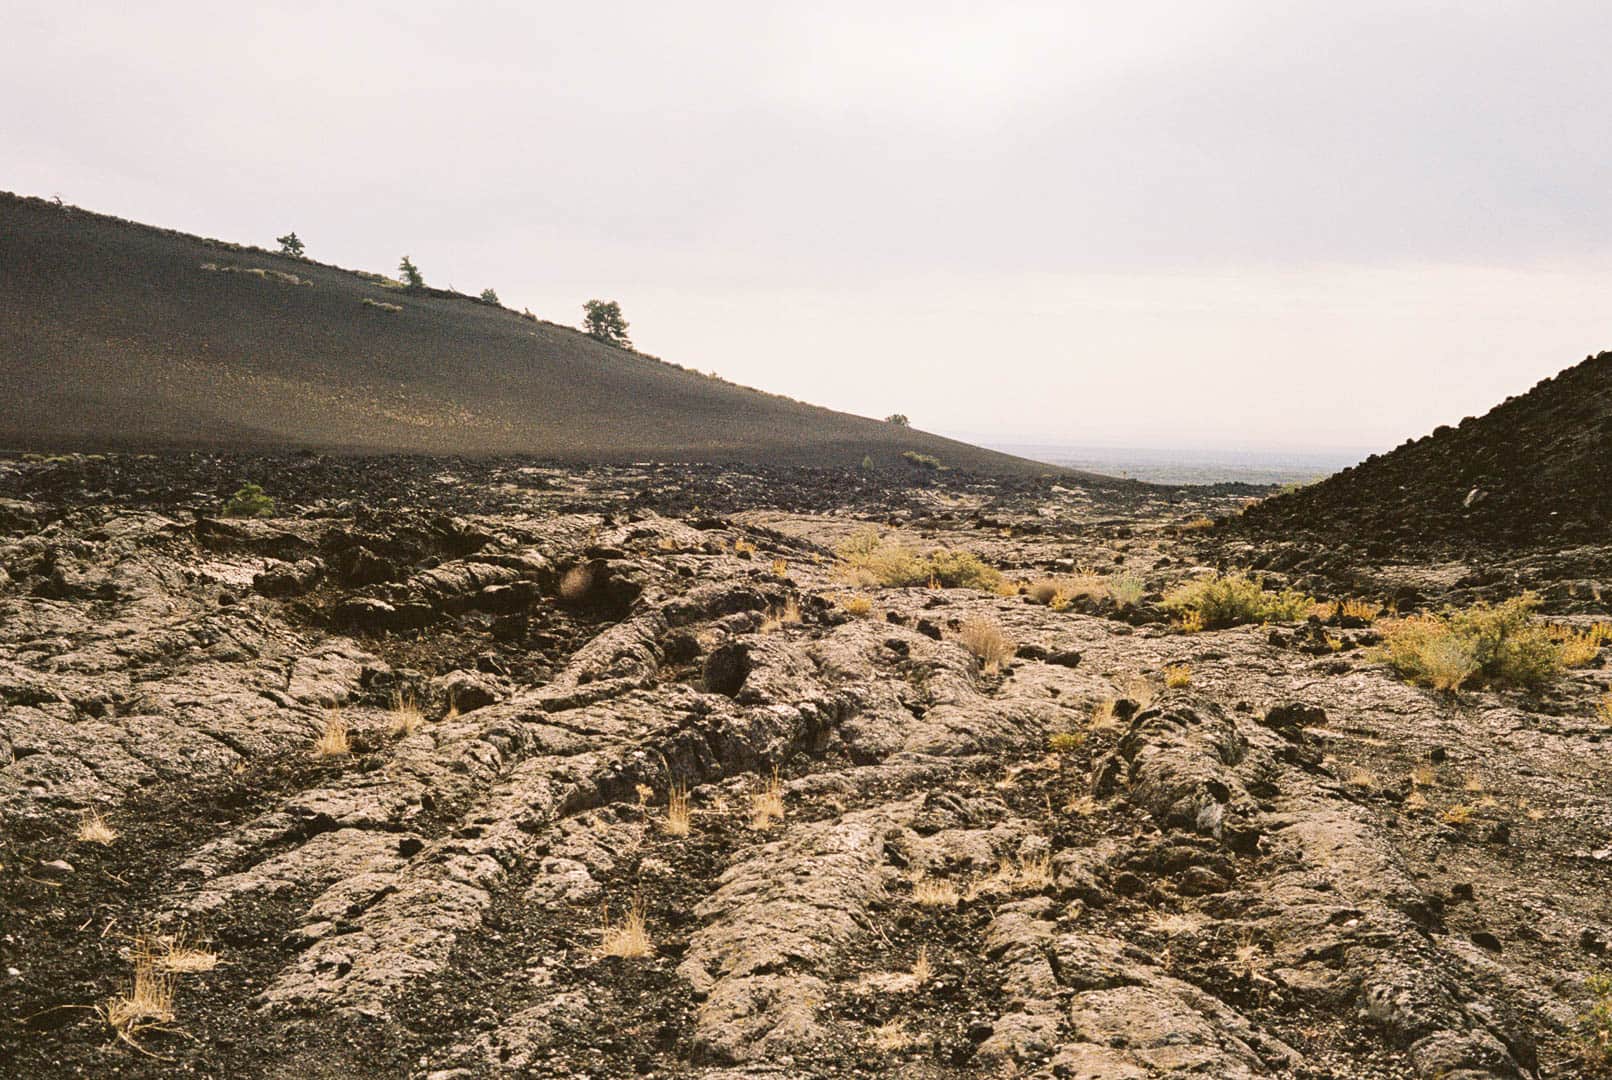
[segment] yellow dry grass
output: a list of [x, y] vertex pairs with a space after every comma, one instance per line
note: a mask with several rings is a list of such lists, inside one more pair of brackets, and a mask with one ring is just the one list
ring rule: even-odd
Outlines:
[[980, 661], [982, 671], [988, 674], [998, 672], [1005, 661], [1014, 654], [1015, 646], [1006, 636], [998, 623], [989, 617], [977, 616], [964, 621], [957, 638], [963, 646]]
[[1164, 684], [1168, 689], [1181, 689], [1190, 686], [1192, 681], [1192, 674], [1190, 668], [1186, 664], [1166, 666], [1163, 670]]
[[913, 882], [912, 891], [914, 902], [924, 907], [955, 907], [961, 899], [961, 895], [955, 884], [948, 880], [919, 875]]
[[89, 809], [82, 813], [76, 835], [78, 842], [95, 843], [109, 846], [118, 838], [119, 833], [107, 823], [95, 809]]
[[424, 722], [424, 714], [412, 692], [400, 690], [394, 692], [392, 696], [388, 729], [393, 735], [405, 737], [414, 733]]
[[612, 924], [608, 907], [604, 910], [599, 951], [603, 955], [630, 959], [648, 956], [653, 952], [653, 945], [647, 931], [645, 907], [641, 898], [634, 898], [621, 924]]
[[793, 598], [788, 598], [782, 606], [770, 609], [761, 624], [760, 631], [764, 633], [774, 632], [788, 626], [801, 624], [801, 613], [797, 601]]
[[109, 999], [100, 1006], [99, 1011], [118, 1037], [134, 1045], [136, 1036], [143, 1031], [170, 1023], [175, 1019], [174, 1003], [177, 986], [177, 974], [159, 969], [157, 954], [151, 941], [140, 937], [135, 941], [132, 953], [133, 971], [128, 991]]
[[674, 836], [687, 836], [691, 832], [692, 814], [688, 789], [684, 784], [674, 783], [669, 790], [665, 828], [668, 833]]
[[331, 709], [327, 715], [325, 727], [314, 742], [313, 751], [316, 757], [320, 758], [343, 756], [352, 752], [347, 721], [338, 709]]
[[762, 791], [752, 796], [750, 822], [752, 828], [757, 831], [768, 831], [777, 823], [781, 823], [785, 817], [785, 808], [782, 785], [776, 766], [772, 772], [770, 780]]

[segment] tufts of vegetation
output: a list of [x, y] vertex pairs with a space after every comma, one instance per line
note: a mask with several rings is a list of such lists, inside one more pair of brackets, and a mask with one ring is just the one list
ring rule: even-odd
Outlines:
[[404, 309], [401, 305], [380, 301], [366, 297], [361, 300], [362, 306], [373, 308], [390, 313], [395, 313], [400, 312]]
[[913, 879], [912, 894], [915, 904], [926, 907], [955, 907], [961, 899], [961, 894], [956, 885], [947, 879], [930, 877], [925, 874], [920, 874]]
[[602, 955], [630, 959], [642, 958], [650, 955], [654, 951], [647, 929], [645, 908], [641, 898], [635, 898], [621, 924], [611, 924], [608, 907], [604, 910], [601, 932], [600, 951]]
[[1612, 639], [1612, 623], [1597, 622], [1582, 630], [1565, 626], [1552, 626], [1550, 632], [1561, 648], [1563, 664], [1568, 668], [1580, 668], [1590, 666], [1598, 659], [1601, 648]]
[[1191, 685], [1192, 679], [1192, 674], [1189, 666], [1182, 664], [1166, 666], [1163, 670], [1164, 685], [1170, 689], [1182, 689]]
[[280, 253], [291, 257], [300, 258], [304, 257], [305, 245], [294, 231], [275, 239], [280, 246]]
[[1581, 1061], [1588, 1066], [1612, 1073], [1612, 974], [1598, 973], [1587, 977], [1586, 986], [1591, 996], [1590, 1007], [1578, 1019], [1578, 1042]]
[[424, 722], [424, 714], [413, 693], [401, 690], [393, 693], [391, 701], [389, 730], [395, 735], [405, 737], [413, 734]]
[[837, 549], [843, 575], [856, 584], [865, 587], [911, 587], [931, 584], [948, 588], [971, 588], [994, 592], [1003, 584], [1002, 574], [971, 553], [940, 548], [923, 557], [896, 541], [881, 538], [876, 529], [868, 528], [858, 532]]
[[489, 287], [481, 291], [479, 298], [482, 302], [494, 305], [500, 305], [500, 300], [495, 290]]
[[629, 325], [623, 316], [618, 302], [593, 299], [584, 303], [584, 329], [587, 335], [603, 343], [625, 349], [633, 348], [628, 333]]
[[1296, 590], [1288, 589], [1278, 592], [1267, 591], [1260, 582], [1244, 574], [1213, 574], [1184, 583], [1169, 591], [1163, 599], [1163, 607], [1185, 622], [1189, 615], [1200, 629], [1214, 629], [1250, 623], [1297, 620], [1306, 617], [1315, 606], [1315, 600]]
[[964, 622], [958, 634], [958, 639], [967, 650], [980, 661], [982, 671], [988, 674], [998, 672], [1004, 663], [1014, 655], [1015, 644], [1007, 638], [999, 624], [994, 620], [987, 617], [974, 617]]
[[152, 943], [141, 937], [134, 942], [132, 979], [127, 991], [110, 999], [98, 1008], [100, 1013], [119, 1038], [138, 1048], [136, 1037], [144, 1031], [161, 1027], [175, 1020], [174, 1002], [177, 988], [177, 974], [159, 968], [157, 953]]
[[1084, 745], [1086, 738], [1086, 734], [1082, 732], [1061, 731], [1050, 734], [1048, 738], [1048, 747], [1051, 752], [1061, 754], [1074, 752]]
[[895, 413], [885, 417], [885, 422], [895, 426], [905, 428], [910, 427], [910, 420], [905, 414]]
[[864, 455], [860, 465], [861, 471], [868, 472], [875, 470], [875, 463], [870, 455]]
[[351, 752], [348, 724], [338, 709], [331, 709], [328, 713], [325, 726], [315, 741], [313, 750], [316, 757], [324, 758], [344, 756]]
[[419, 289], [425, 287], [423, 277], [418, 267], [413, 263], [409, 256], [404, 255], [400, 261], [399, 268], [403, 283], [410, 289]]
[[1408, 681], [1440, 690], [1455, 691], [1468, 684], [1502, 687], [1538, 688], [1558, 676], [1565, 669], [1570, 651], [1548, 625], [1533, 615], [1539, 600], [1531, 593], [1497, 604], [1480, 603], [1468, 609], [1396, 619], [1380, 624], [1383, 640], [1375, 655]]
[[1612, 691], [1608, 691], [1603, 697], [1600, 702], [1597, 709], [1599, 718], [1609, 726], [1612, 726]]
[[79, 842], [100, 844], [108, 846], [115, 842], [120, 834], [107, 823], [95, 809], [85, 810], [81, 817], [76, 837]]
[[261, 486], [255, 483], [246, 483], [227, 500], [222, 511], [225, 517], [248, 518], [264, 518], [273, 517], [275, 510], [274, 500], [265, 494]]
[[669, 789], [665, 829], [672, 836], [687, 836], [692, 830], [692, 811], [689, 793], [686, 783], [674, 782]]
[[946, 471], [948, 467], [942, 464], [940, 460], [933, 456], [909, 450], [902, 453], [902, 458], [915, 467], [924, 470], [936, 472]]
[[1091, 573], [1075, 574], [1036, 580], [1026, 587], [1026, 594], [1036, 602], [1061, 611], [1077, 600], [1094, 602], [1111, 601], [1119, 608], [1134, 607], [1142, 598], [1146, 590], [1140, 579], [1132, 575], [1106, 575]]
[[775, 823], [781, 823], [785, 816], [785, 807], [783, 795], [783, 787], [776, 767], [774, 767], [769, 781], [762, 791], [752, 796], [751, 803], [751, 827], [759, 832], [769, 831]]

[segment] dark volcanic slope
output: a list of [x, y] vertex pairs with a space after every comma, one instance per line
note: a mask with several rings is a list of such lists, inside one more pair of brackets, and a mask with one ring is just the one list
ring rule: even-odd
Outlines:
[[[948, 465], [995, 473], [1059, 471], [1007, 455], [746, 389], [635, 353], [602, 346], [578, 332], [441, 290], [407, 291], [374, 276], [130, 223], [39, 200], [0, 194], [0, 446], [31, 448], [167, 447], [317, 448], [469, 453], [519, 452], [570, 460], [663, 459], [797, 464], [896, 463], [907, 449], [934, 456]], [[364, 303], [401, 305], [399, 312]]]
[[1603, 352], [1540, 383], [1523, 396], [1511, 398], [1480, 418], [1467, 418], [1457, 427], [1445, 427], [1291, 495], [1270, 499], [1248, 509], [1240, 521], [1247, 527], [1265, 533], [1313, 532], [1382, 543], [1451, 542], [1511, 543], [1603, 537], [1612, 517], [1612, 352]]

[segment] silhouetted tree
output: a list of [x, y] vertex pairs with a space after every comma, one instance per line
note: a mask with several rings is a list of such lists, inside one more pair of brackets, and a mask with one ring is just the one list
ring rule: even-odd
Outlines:
[[490, 288], [485, 288], [480, 295], [480, 299], [484, 302], [497, 305], [500, 303], [499, 299], [494, 289]]
[[277, 242], [280, 246], [280, 252], [285, 255], [301, 258], [304, 254], [304, 244], [293, 230], [284, 236], [277, 238]]
[[910, 427], [910, 419], [904, 414], [897, 413], [889, 415], [885, 419], [886, 422], [899, 427]]
[[594, 299], [584, 303], [585, 319], [584, 327], [587, 334], [599, 341], [622, 348], [632, 348], [628, 333], [628, 324], [623, 317], [619, 303]]
[[416, 265], [411, 260], [406, 254], [399, 263], [399, 270], [406, 285], [411, 288], [420, 288], [424, 286], [423, 276]]

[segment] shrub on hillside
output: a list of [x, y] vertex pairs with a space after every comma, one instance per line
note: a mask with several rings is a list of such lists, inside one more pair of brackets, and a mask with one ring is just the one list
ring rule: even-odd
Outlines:
[[403, 282], [410, 288], [418, 289], [424, 286], [423, 276], [418, 268], [406, 254], [399, 263], [399, 269]]
[[284, 236], [277, 238], [276, 242], [280, 245], [280, 252], [285, 255], [299, 258], [304, 255], [305, 248], [304, 244], [293, 230]]
[[1500, 687], [1537, 688], [1559, 675], [1567, 664], [1566, 648], [1547, 624], [1533, 615], [1539, 600], [1531, 593], [1497, 604], [1480, 603], [1468, 609], [1392, 620], [1381, 624], [1383, 640], [1376, 656], [1409, 681], [1441, 690], [1456, 690], [1469, 683]]
[[489, 287], [481, 291], [479, 298], [482, 302], [496, 305], [500, 304], [499, 298], [495, 290]]
[[583, 327], [588, 335], [604, 343], [622, 348], [631, 348], [628, 330], [629, 325], [623, 317], [619, 302], [594, 299], [584, 303], [585, 318]]
[[1169, 591], [1161, 602], [1164, 608], [1208, 630], [1249, 623], [1296, 620], [1305, 617], [1314, 606], [1316, 601], [1301, 592], [1289, 589], [1278, 592], [1267, 591], [1260, 582], [1243, 574], [1214, 574], [1184, 583]]

